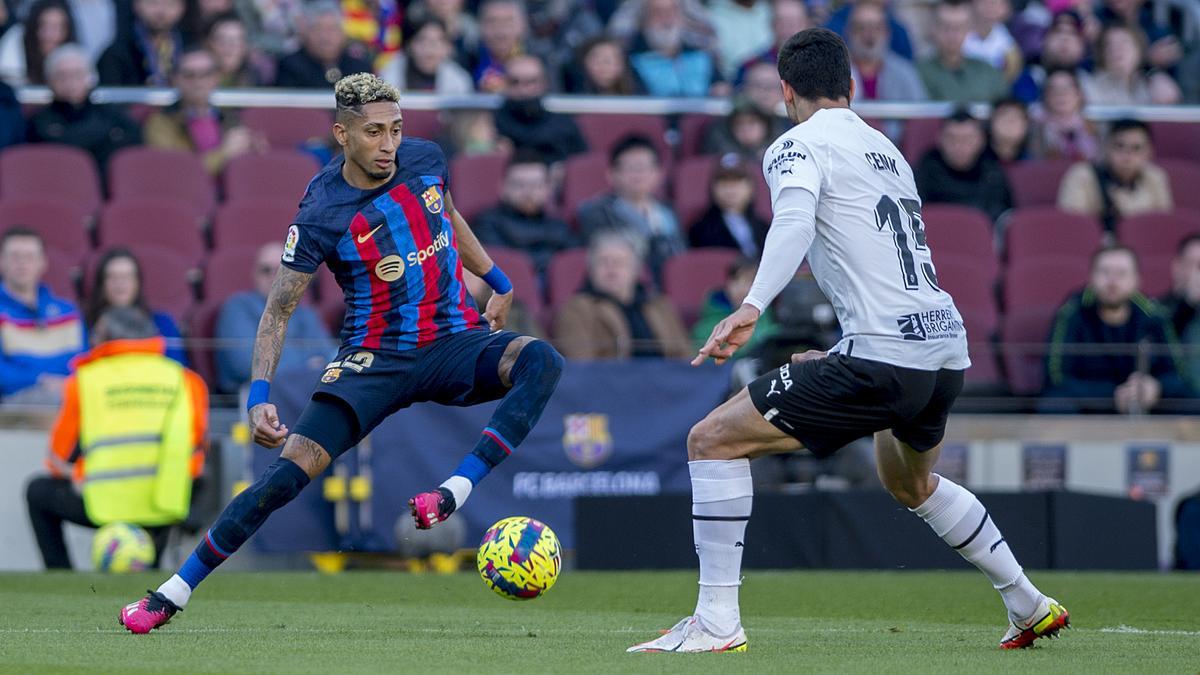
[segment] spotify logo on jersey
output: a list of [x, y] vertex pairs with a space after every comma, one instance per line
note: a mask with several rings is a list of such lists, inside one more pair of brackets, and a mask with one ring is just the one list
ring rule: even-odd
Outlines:
[[375, 273], [382, 281], [390, 283], [396, 281], [403, 277], [405, 270], [405, 264], [403, 259], [397, 255], [388, 255], [380, 260], [375, 267]]

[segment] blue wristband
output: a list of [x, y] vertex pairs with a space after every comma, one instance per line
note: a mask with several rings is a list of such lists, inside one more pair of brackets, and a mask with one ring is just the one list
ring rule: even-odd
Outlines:
[[246, 405], [248, 411], [257, 405], [268, 402], [270, 383], [266, 380], [262, 379], [258, 379], [251, 382]]
[[501, 269], [497, 265], [493, 265], [492, 269], [481, 278], [496, 292], [502, 295], [510, 292], [513, 288], [511, 282]]

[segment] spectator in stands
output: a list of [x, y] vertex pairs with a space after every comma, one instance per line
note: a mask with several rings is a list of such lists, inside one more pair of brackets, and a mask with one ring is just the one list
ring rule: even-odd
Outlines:
[[479, 91], [487, 93], [499, 93], [507, 88], [506, 66], [511, 59], [525, 52], [529, 30], [525, 4], [519, 0], [485, 0], [479, 8], [480, 40], [473, 51], [468, 54], [468, 66]]
[[680, 0], [646, 0], [640, 23], [641, 28], [632, 44], [630, 62], [650, 95], [695, 97], [728, 95], [729, 87], [722, 80], [715, 57], [704, 40], [694, 39], [686, 29], [686, 21]]
[[930, 99], [960, 102], [992, 102], [1002, 98], [1008, 93], [1008, 86], [1000, 71], [988, 63], [963, 55], [963, 45], [972, 24], [971, 6], [960, 0], [940, 0], [934, 11], [933, 37], [936, 50], [934, 54], [919, 64], [918, 69]]
[[[536, 318], [519, 298], [514, 297], [508, 313], [505, 328], [511, 331], [541, 339], [545, 335], [544, 330]], [[477, 307], [486, 307], [494, 291], [485, 281], [464, 268], [463, 273], [463, 279], [467, 289], [475, 301]]]
[[0, 79], [0, 150], [7, 146], [19, 144], [25, 140], [25, 124], [22, 114], [21, 105], [16, 96], [16, 91], [9, 85]]
[[439, 141], [447, 157], [499, 154], [509, 154], [512, 150], [512, 143], [497, 131], [493, 111], [466, 108], [450, 110], [449, 121], [444, 132]]
[[180, 330], [170, 314], [152, 310], [144, 297], [142, 267], [133, 252], [123, 246], [107, 250], [95, 264], [95, 270], [89, 296], [86, 300], [84, 316], [88, 330], [94, 332], [101, 315], [113, 307], [134, 307], [151, 318], [157, 335], [165, 339], [165, 355], [186, 366], [188, 364]]
[[1180, 102], [1181, 95], [1173, 80], [1166, 73], [1158, 72], [1148, 75], [1142, 70], [1143, 54], [1142, 35], [1135, 28], [1125, 25], [1115, 24], [1104, 27], [1098, 43], [1097, 71], [1081, 80], [1085, 97], [1090, 103], [1098, 105], [1127, 105], [1176, 104]]
[[131, 28], [118, 30], [115, 40], [103, 53], [97, 65], [101, 83], [110, 86], [168, 86], [184, 43], [180, 25], [185, 8], [184, 0], [133, 0], [132, 5], [135, 19]]
[[550, 169], [544, 157], [535, 151], [527, 149], [518, 149], [507, 165], [503, 181], [500, 204], [472, 219], [472, 229], [483, 244], [507, 246], [530, 254], [539, 273], [544, 273], [551, 257], [559, 251], [577, 246], [580, 242], [565, 222], [546, 213], [553, 191]]
[[890, 39], [885, 7], [882, 0], [858, 0], [853, 6], [849, 19], [847, 44], [851, 57], [852, 73], [856, 82], [855, 101], [922, 101], [928, 97], [920, 76], [910, 61], [889, 50]]
[[85, 343], [83, 322], [77, 308], [67, 300], [56, 296], [42, 281], [48, 263], [43, 238], [31, 229], [17, 226], [8, 229], [0, 239], [0, 373], [0, 395], [6, 403], [56, 403], [61, 399], [63, 379], [70, 372], [69, 361], [83, 350]]
[[775, 138], [771, 134], [774, 117], [747, 100], [735, 100], [732, 110], [723, 120], [712, 123], [706, 129], [701, 148], [702, 153], [721, 156], [732, 153], [752, 162], [760, 162], [766, 150]]
[[722, 157], [710, 183], [710, 206], [704, 214], [688, 231], [689, 244], [692, 248], [717, 247], [737, 249], [747, 258], [756, 259], [760, 256], [769, 225], [756, 216], [753, 207], [753, 202], [756, 185], [748, 167], [735, 154]]
[[181, 54], [178, 67], [173, 77], [180, 97], [176, 102], [152, 114], [144, 124], [143, 135], [147, 145], [164, 149], [181, 150], [197, 154], [210, 174], [217, 176], [222, 172], [229, 161], [244, 154], [266, 152], [269, 143], [262, 134], [239, 125], [236, 115], [231, 111], [218, 109], [211, 104], [211, 96], [218, 82], [219, 74], [215, 58], [206, 49], [192, 49]]
[[1041, 99], [1042, 91], [1048, 72], [1055, 69], [1068, 69], [1076, 72], [1077, 76], [1082, 78], [1085, 72], [1083, 67], [1087, 54], [1087, 44], [1083, 33], [1084, 25], [1083, 20], [1077, 12], [1068, 9], [1055, 15], [1045, 35], [1038, 60], [1027, 65], [1014, 83], [1012, 91], [1014, 96], [1027, 104], [1031, 104]]
[[[751, 287], [758, 269], [758, 263], [750, 258], [740, 258], [730, 265], [723, 287], [715, 289], [707, 294], [698, 319], [691, 331], [691, 337], [694, 349], [698, 350], [707, 341], [716, 325], [734, 311], [741, 306]], [[769, 306], [762, 314], [749, 341], [736, 353], [734, 359], [757, 353], [760, 346], [766, 344], [775, 337], [777, 328], [771, 308]]]
[[423, 0], [410, 6], [409, 12], [416, 17], [422, 17], [427, 15], [440, 21], [446, 29], [448, 37], [453, 47], [454, 58], [461, 63], [466, 63], [468, 55], [473, 52], [480, 40], [480, 31], [478, 22], [472, 14], [464, 10], [464, 0]]
[[372, 66], [362, 49], [348, 43], [344, 32], [341, 8], [331, 0], [317, 0], [305, 6], [302, 22], [299, 27], [301, 48], [279, 61], [275, 84], [280, 87], [297, 88], [316, 88], [327, 89], [344, 76], [360, 72], [372, 72]]
[[[207, 388], [199, 375], [164, 357], [162, 340], [154, 338], [154, 323], [138, 308], [111, 308], [99, 318], [93, 337], [93, 349], [77, 360], [77, 370], [65, 382], [63, 403], [51, 432], [46, 466], [50, 475], [32, 479], [25, 490], [29, 516], [46, 569], [71, 569], [63, 531], [63, 521], [92, 528], [119, 521], [147, 527], [159, 555], [166, 543], [169, 526], [184, 521], [190, 510], [193, 481], [202, 474], [206, 448], [209, 404]], [[120, 452], [93, 452], [100, 449]]]
[[555, 320], [555, 343], [567, 359], [620, 359], [649, 357], [686, 358], [691, 355], [691, 346], [678, 312], [669, 300], [650, 291], [638, 280], [642, 264], [637, 243], [618, 232], [608, 232], [595, 237], [589, 246], [587, 279], [582, 289], [565, 303]]
[[631, 70], [625, 53], [619, 41], [613, 38], [601, 35], [585, 41], [577, 51], [576, 61], [566, 71], [566, 90], [571, 93], [611, 96], [620, 96], [644, 94], [645, 90], [642, 84]]
[[500, 134], [509, 139], [515, 147], [532, 149], [542, 154], [551, 164], [563, 161], [569, 156], [587, 151], [587, 144], [573, 118], [567, 115], [547, 111], [542, 103], [548, 87], [544, 63], [534, 55], [515, 56], [506, 66], [507, 80], [504, 103], [495, 111], [495, 125]]
[[343, 19], [343, 28], [348, 42], [365, 51], [364, 58], [373, 63], [375, 71], [382, 71], [401, 51], [403, 24], [402, 4], [396, 0], [340, 0]]
[[1043, 92], [1043, 102], [1035, 111], [1036, 130], [1034, 136], [1034, 155], [1048, 159], [1092, 160], [1097, 154], [1099, 144], [1094, 127], [1083, 115], [1085, 101], [1078, 76], [1074, 70], [1056, 69], [1047, 74]]
[[[1059, 309], [1051, 332], [1047, 363], [1048, 385], [1044, 394], [1047, 398], [1091, 399], [1078, 401], [1046, 401], [1046, 408], [1058, 411], [1113, 412], [1150, 412], [1163, 399], [1189, 396], [1190, 392], [1181, 374], [1183, 370], [1173, 330], [1158, 306], [1138, 292], [1139, 276], [1136, 256], [1130, 248], [1119, 246], [1102, 248], [1093, 257], [1089, 284], [1084, 291], [1070, 299]], [[1080, 351], [1072, 348], [1081, 345], [1112, 345], [1112, 352]], [[1138, 365], [1144, 358], [1148, 365], [1143, 373]]]
[[525, 0], [529, 24], [528, 51], [542, 58], [547, 67], [548, 75], [552, 90], [560, 92], [563, 88], [563, 73], [573, 59], [577, 50], [588, 40], [603, 33], [604, 25], [592, 7], [592, 0]]
[[962, 49], [964, 56], [986, 62], [1001, 72], [1008, 82], [1014, 81], [1022, 70], [1023, 58], [1019, 47], [1006, 26], [1012, 15], [1012, 6], [1009, 0], [973, 0], [972, 4], [974, 12], [973, 28], [964, 41]]
[[740, 65], [750, 58], [772, 47], [774, 43], [772, 27], [773, 12], [769, 0], [712, 0], [709, 4], [709, 13], [717, 38], [716, 52], [723, 79], [731, 80], [737, 75]]
[[388, 62], [380, 76], [402, 91], [423, 91], [446, 95], [468, 95], [474, 93], [474, 83], [469, 73], [452, 58], [454, 48], [444, 25], [437, 18], [425, 18], [406, 22], [404, 28], [403, 52]]
[[936, 146], [922, 158], [915, 172], [916, 185], [924, 203], [950, 203], [976, 207], [988, 215], [994, 221], [1013, 206], [1011, 191], [1004, 173], [998, 161], [986, 152], [986, 135], [983, 123], [965, 110], [959, 110], [943, 121]]
[[1149, 128], [1141, 120], [1119, 120], [1111, 126], [1105, 146], [1103, 159], [1098, 163], [1080, 162], [1072, 166], [1063, 177], [1058, 194], [1058, 207], [1066, 211], [1082, 213], [1100, 218], [1109, 232], [1113, 232], [1120, 217], [1148, 212], [1169, 211], [1174, 207], [1169, 179], [1164, 171], [1152, 162], [1153, 146]]
[[[685, 42], [696, 45], [702, 49], [711, 51], [716, 49], [716, 34], [706, 4], [700, 0], [681, 0], [683, 19], [682, 30]], [[607, 32], [623, 42], [627, 46], [634, 42], [641, 27], [649, 0], [621, 0], [619, 6], [609, 19]]]
[[1187, 366], [1186, 377], [1194, 392], [1200, 391], [1200, 319], [1200, 261], [1200, 233], [1195, 233], [1180, 241], [1172, 265], [1172, 290], [1162, 301], [1173, 328], [1175, 334], [1188, 349], [1185, 355]]
[[76, 146], [90, 153], [95, 160], [102, 175], [109, 157], [120, 148], [141, 143], [139, 126], [116, 107], [92, 103], [89, 98], [96, 84], [97, 74], [86, 51], [80, 46], [68, 44], [58, 48], [47, 57], [46, 72], [53, 99], [50, 104], [33, 114], [27, 124], [27, 140], [34, 143], [39, 142], [59, 143]]
[[192, 46], [202, 43], [206, 39], [207, 29], [209, 25], [216, 17], [236, 12], [235, 0], [187, 0], [184, 14], [180, 22], [180, 28], [183, 34], [185, 45]]
[[[908, 31], [893, 11], [887, 8], [888, 32], [888, 52], [893, 52], [911, 61], [916, 55], [916, 51], [912, 47], [912, 41], [908, 36]], [[848, 40], [850, 36], [850, 18], [859, 0], [851, 0], [830, 15], [825, 27]]]
[[1014, 162], [1027, 160], [1031, 158], [1030, 148], [1032, 123], [1027, 106], [1018, 99], [1012, 98], [1003, 100], [995, 104], [988, 122], [988, 141], [990, 154], [1003, 165]]
[[[260, 247], [253, 271], [253, 289], [230, 296], [220, 308], [215, 326], [214, 337], [225, 342], [216, 353], [218, 388], [222, 393], [233, 393], [250, 381], [253, 343], [272, 283], [280, 266], [283, 249], [282, 244], [272, 243]], [[288, 325], [288, 349], [283, 351], [278, 367], [280, 371], [305, 367], [320, 368], [335, 354], [328, 329], [313, 309], [305, 304], [299, 304]]]
[[1155, 17], [1155, 10], [1144, 0], [1104, 0], [1096, 13], [1100, 21], [1105, 24], [1120, 24], [1138, 28], [1147, 47], [1147, 62], [1152, 67], [1164, 70], [1174, 69], [1184, 55], [1179, 39], [1171, 31], [1169, 26], [1158, 22]]
[[134, 16], [131, 3], [126, 1], [116, 2], [112, 0], [67, 0], [73, 20], [79, 44], [85, 48], [91, 60], [96, 62], [117, 36], [119, 26], [121, 32], [127, 31], [134, 21]]
[[231, 12], [215, 16], [207, 28], [204, 45], [215, 56], [219, 74], [219, 86], [223, 88], [256, 87], [267, 86], [275, 80], [274, 61], [250, 44], [247, 26], [238, 14]]
[[238, 2], [239, 10], [247, 20], [247, 28], [253, 46], [276, 58], [290, 53], [299, 47], [298, 33], [305, 20], [305, 0], [249, 0], [245, 2]]
[[24, 23], [15, 26], [0, 36], [0, 78], [14, 85], [30, 84], [35, 85], [46, 85], [44, 67], [45, 58], [55, 49], [64, 44], [77, 42], [75, 27], [69, 7], [64, 0], [38, 0], [30, 8]]
[[657, 148], [643, 136], [628, 136], [611, 150], [608, 176], [612, 192], [585, 203], [579, 208], [578, 221], [582, 233], [589, 239], [602, 231], [614, 230], [623, 233], [637, 244], [641, 257], [647, 260], [657, 275], [666, 259], [682, 251], [685, 247], [676, 216], [669, 206], [660, 201], [656, 196], [662, 187], [664, 175]]
[[774, 63], [758, 62], [749, 65], [744, 69], [738, 95], [751, 103], [760, 110], [768, 114], [771, 120], [769, 135], [771, 139], [777, 138], [791, 128], [793, 124], [786, 115], [777, 67]]
[[772, 42], [769, 47], [741, 63], [734, 83], [741, 83], [751, 67], [758, 64], [767, 64], [774, 68], [777, 63], [778, 51], [791, 36], [812, 26], [807, 5], [801, 0], [773, 0], [771, 4], [771, 22]]

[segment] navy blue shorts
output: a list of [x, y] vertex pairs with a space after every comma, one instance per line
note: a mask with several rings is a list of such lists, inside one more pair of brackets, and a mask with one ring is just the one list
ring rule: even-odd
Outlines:
[[345, 402], [354, 412], [358, 422], [358, 441], [389, 415], [414, 403], [431, 402], [453, 406], [468, 406], [501, 398], [509, 391], [499, 380], [498, 368], [505, 349], [520, 334], [508, 331], [491, 332], [486, 329], [472, 329], [441, 338], [422, 348], [402, 351], [364, 349], [360, 347], [344, 347], [326, 368], [313, 394], [314, 399], [332, 397]]

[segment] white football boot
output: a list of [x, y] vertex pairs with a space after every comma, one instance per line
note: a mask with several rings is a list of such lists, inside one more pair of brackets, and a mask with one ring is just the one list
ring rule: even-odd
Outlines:
[[713, 635], [706, 630], [696, 616], [690, 616], [683, 619], [657, 639], [635, 645], [626, 650], [631, 653], [650, 652], [671, 652], [686, 653], [709, 652], [721, 653], [726, 652], [747, 652], [748, 643], [745, 631], [740, 625], [735, 633], [726, 637], [720, 637]]

